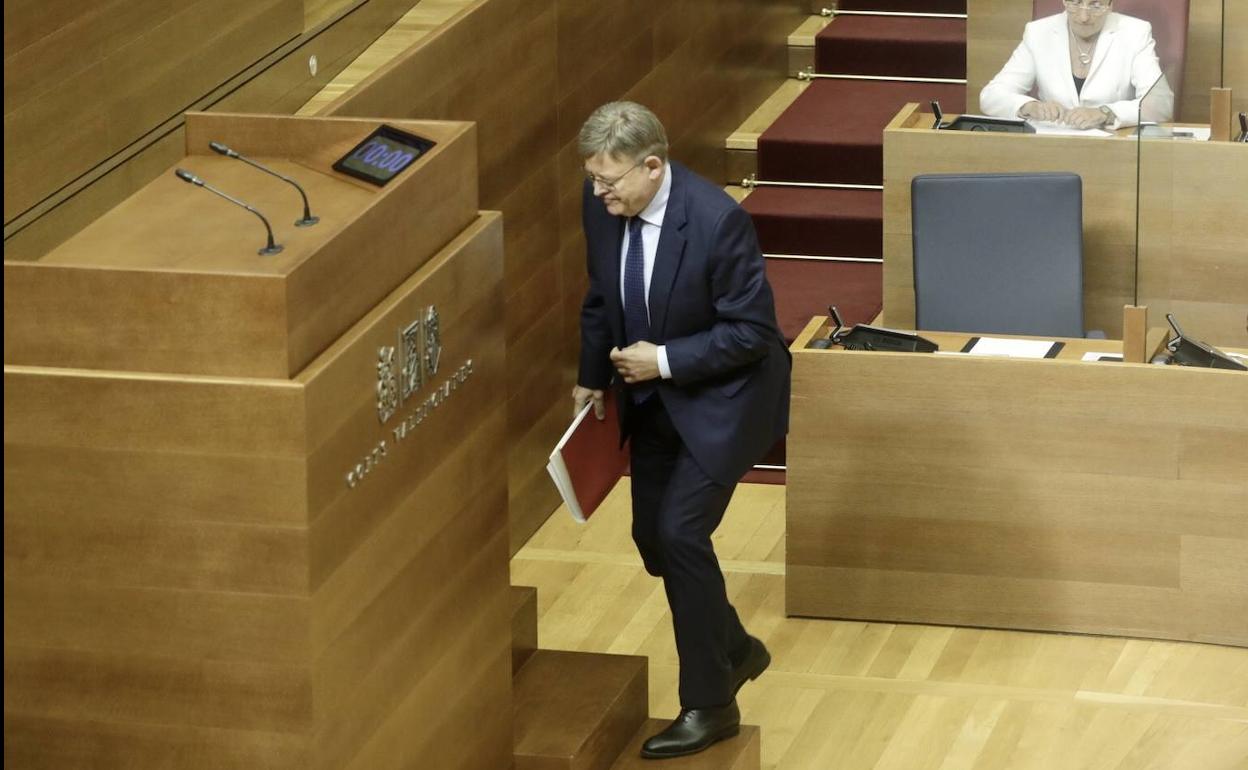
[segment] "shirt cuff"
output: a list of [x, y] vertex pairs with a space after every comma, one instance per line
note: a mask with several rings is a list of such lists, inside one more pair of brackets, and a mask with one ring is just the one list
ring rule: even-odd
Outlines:
[[662, 345], [657, 347], [657, 355], [659, 372], [662, 379], [672, 379], [672, 375], [667, 355], [666, 346]]

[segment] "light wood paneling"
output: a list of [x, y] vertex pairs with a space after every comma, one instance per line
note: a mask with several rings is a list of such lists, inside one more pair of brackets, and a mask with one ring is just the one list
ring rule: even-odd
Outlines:
[[[795, 342], [793, 428], [788, 442], [787, 609], [798, 615], [1106, 633], [1248, 645], [1248, 582], [1232, 586], [1248, 556], [1248, 530], [1242, 516], [1248, 453], [1248, 405], [1242, 373], [1130, 364], [1080, 363], [1079, 352], [1090, 346], [1113, 352], [1119, 342], [1074, 340], [1057, 360], [1021, 360], [804, 350]], [[967, 335], [931, 334], [943, 350], [959, 350]], [[833, 378], [839, 386], [833, 395], [825, 387]]]
[[[714, 540], [730, 598], [748, 631], [763, 640], [772, 654], [771, 668], [737, 695], [744, 722], [760, 725], [761, 767], [767, 770], [915, 770], [1046, 770], [1092, 767], [1120, 770], [1240, 770], [1248, 759], [1248, 649], [1182, 642], [785, 616], [785, 486], [739, 485]], [[561, 508], [512, 560], [512, 581], [537, 586], [542, 645], [553, 649], [647, 655], [650, 660], [650, 715], [662, 719], [678, 713], [677, 662], [666, 598], [660, 581], [645, 573], [631, 539], [628, 480], [620, 483], [587, 524], [578, 524]], [[1136, 511], [1118, 503], [1122, 495], [1112, 492], [1083, 508], [1129, 525]], [[929, 582], [913, 587], [918, 601], [944, 589]], [[1184, 544], [1185, 552], [1200, 562], [1224, 558]], [[1002, 484], [1004, 505], [1030, 493]], [[884, 495], [895, 482], [881, 483], [873, 476], [859, 481]], [[1223, 524], [1243, 527], [1243, 516], [1236, 510]], [[1055, 602], [1076, 609], [1079, 599], [1066, 595]], [[848, 586], [830, 582], [823, 590], [836, 595]], [[1059, 505], [1035, 518], [1056, 515]], [[1234, 570], [1225, 577], [1245, 583]], [[1152, 529], [1157, 518], [1136, 526]]]
[[[4, 72], [5, 111], [4, 218], [7, 222], [118, 151], [302, 30], [303, 14], [299, 0], [164, 3], [147, 0], [99, 2], [16, 51], [6, 50]], [[22, 29], [29, 15], [23, 13], [12, 21]]]

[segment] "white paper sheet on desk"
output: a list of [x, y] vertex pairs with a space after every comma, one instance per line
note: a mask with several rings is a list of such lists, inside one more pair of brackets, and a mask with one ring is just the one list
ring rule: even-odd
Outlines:
[[1028, 123], [1035, 128], [1038, 135], [1059, 135], [1082, 136], [1112, 137], [1112, 133], [1099, 129], [1080, 129], [1064, 124], [1047, 121], [1029, 120]]
[[1085, 361], [1122, 361], [1123, 355], [1120, 353], [1100, 352], [1085, 352], [1080, 360]]
[[986, 337], [980, 337], [970, 349], [966, 351], [970, 355], [993, 356], [1000, 356], [1018, 358], [1032, 358], [1043, 359], [1054, 346], [1054, 341], [1038, 340], [1026, 340]]
[[1211, 138], [1211, 128], [1207, 126], [1203, 127], [1193, 126], [1180, 126], [1173, 129], [1172, 137], [1178, 139], [1189, 139], [1197, 141], [1209, 141]]

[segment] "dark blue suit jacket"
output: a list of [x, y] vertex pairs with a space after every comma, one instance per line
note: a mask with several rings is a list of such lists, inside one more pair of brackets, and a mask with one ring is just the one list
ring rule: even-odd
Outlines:
[[[689, 451], [708, 476], [722, 484], [734, 483], [787, 431], [791, 360], [776, 321], [773, 297], [751, 219], [725, 192], [676, 163], [669, 163], [673, 182], [658, 245], [649, 296], [652, 343], [666, 345], [672, 380], [656, 380], [658, 394]], [[603, 390], [618, 381], [608, 355], [612, 347], [626, 347], [620, 288], [620, 254], [626, 219], [610, 215], [587, 184], [583, 196], [583, 225], [587, 243], [589, 286], [582, 308], [579, 385]], [[623, 392], [619, 398], [622, 435], [628, 436], [630, 398]]]

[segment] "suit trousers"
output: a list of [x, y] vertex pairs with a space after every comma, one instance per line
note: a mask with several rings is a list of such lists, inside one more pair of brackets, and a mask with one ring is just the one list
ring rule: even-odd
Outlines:
[[707, 476], [692, 457], [673, 424], [657, 392], [630, 412], [631, 479], [634, 539], [648, 573], [662, 578], [672, 615], [679, 661], [679, 694], [682, 708], [704, 708], [728, 704], [733, 698], [732, 666], [743, 661], [750, 651], [750, 639], [728, 599], [723, 575], [712, 546], [711, 536], [720, 523], [736, 485], [720, 485]]

